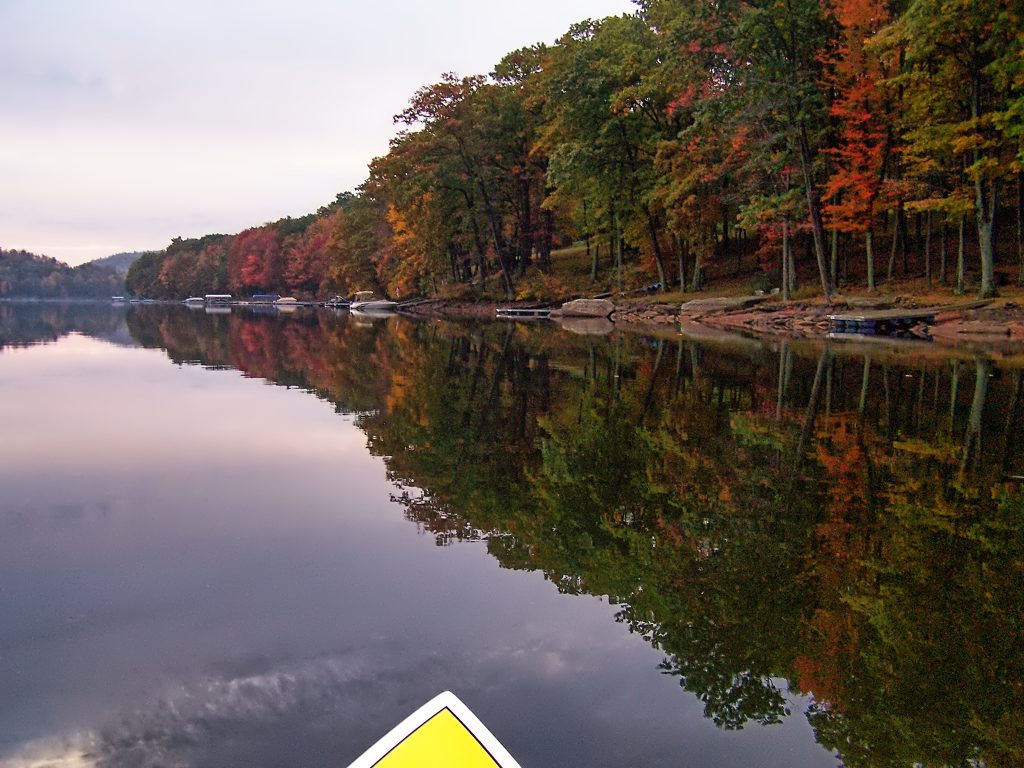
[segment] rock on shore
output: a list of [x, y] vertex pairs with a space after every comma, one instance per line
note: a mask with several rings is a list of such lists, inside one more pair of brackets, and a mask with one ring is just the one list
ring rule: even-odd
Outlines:
[[552, 312], [551, 316], [591, 318], [609, 318], [616, 309], [614, 303], [606, 299], [577, 299], [564, 303], [561, 308]]

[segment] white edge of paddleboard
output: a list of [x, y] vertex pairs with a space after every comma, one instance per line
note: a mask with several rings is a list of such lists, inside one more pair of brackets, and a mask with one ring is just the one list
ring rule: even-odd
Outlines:
[[521, 768], [518, 763], [465, 704], [448, 690], [433, 698], [402, 721], [352, 763], [348, 768], [371, 768], [386, 755], [424, 724], [444, 709], [450, 710], [462, 723], [486, 750], [501, 768]]

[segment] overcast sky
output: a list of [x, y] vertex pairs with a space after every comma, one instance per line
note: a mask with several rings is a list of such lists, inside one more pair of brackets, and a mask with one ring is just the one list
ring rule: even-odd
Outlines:
[[634, 11], [630, 0], [443, 0], [433, 3], [407, 0], [0, 0], [0, 246], [52, 256], [72, 264], [122, 251], [163, 248], [174, 236], [192, 237], [213, 232], [231, 233], [284, 216], [308, 214], [365, 179], [367, 162], [384, 153], [395, 130], [391, 120], [417, 88], [449, 70], [462, 75], [485, 73], [507, 52], [535, 42], [552, 42], [575, 21]]

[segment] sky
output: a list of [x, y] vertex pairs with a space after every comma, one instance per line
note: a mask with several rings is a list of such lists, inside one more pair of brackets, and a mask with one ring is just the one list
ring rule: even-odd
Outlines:
[[576, 21], [634, 11], [631, 0], [519, 0], [497, 3], [475, 0], [363, 0], [0, 0], [0, 181], [0, 248], [25, 250], [75, 264], [119, 252], [164, 248], [172, 238], [234, 232], [280, 218], [310, 213], [365, 180], [369, 160], [385, 153], [395, 130], [392, 120], [416, 89], [449, 71], [464, 75], [487, 73], [505, 53], [537, 42], [553, 42]]

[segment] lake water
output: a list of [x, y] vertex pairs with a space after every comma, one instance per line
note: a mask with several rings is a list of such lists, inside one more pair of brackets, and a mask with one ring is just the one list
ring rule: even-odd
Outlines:
[[0, 767], [344, 766], [407, 714], [442, 689], [455, 691], [526, 768], [544, 766], [838, 766], [1024, 764], [1024, 523], [1021, 360], [911, 347], [582, 334], [546, 324], [461, 324], [365, 319], [324, 312], [214, 314], [166, 306], [0, 305]]

